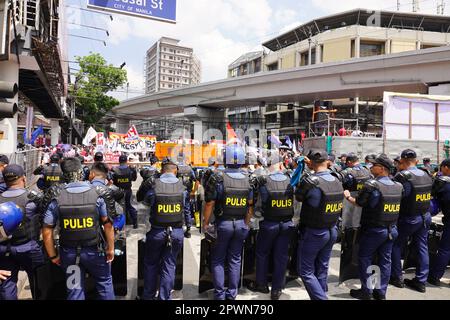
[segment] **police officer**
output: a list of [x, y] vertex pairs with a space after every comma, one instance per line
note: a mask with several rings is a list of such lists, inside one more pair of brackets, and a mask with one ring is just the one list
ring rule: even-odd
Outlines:
[[261, 200], [261, 208], [264, 219], [259, 225], [259, 230], [256, 247], [256, 282], [251, 282], [248, 287], [250, 290], [265, 293], [269, 293], [267, 282], [270, 252], [273, 252], [273, 266], [271, 296], [271, 300], [278, 300], [282, 293], [285, 283], [285, 277], [288, 260], [288, 250], [290, 239], [294, 231], [294, 225], [292, 218], [294, 215], [294, 191], [291, 185], [289, 176], [281, 172], [282, 166], [282, 158], [271, 165], [269, 174], [266, 178], [262, 176], [258, 177], [258, 194]]
[[[371, 178], [370, 170], [362, 166], [359, 161], [357, 155], [353, 153], [348, 153], [346, 159], [346, 170], [341, 171], [342, 181], [344, 189], [349, 190], [354, 198], [357, 194], [363, 187], [365, 182]], [[355, 228], [359, 227], [359, 223], [361, 215], [362, 207], [355, 206], [350, 203], [346, 200], [344, 200], [344, 205], [342, 213], [342, 223], [344, 228]]]
[[[179, 156], [178, 166], [177, 177], [182, 181], [190, 195], [190, 201], [191, 203], [190, 208], [193, 209], [194, 205], [195, 198], [195, 194], [198, 188], [199, 183], [193, 170], [189, 165], [185, 164], [185, 159]], [[190, 234], [191, 224], [191, 218], [186, 223], [186, 230], [184, 234], [186, 238], [191, 238], [191, 232]]]
[[328, 268], [332, 248], [337, 238], [337, 229], [336, 224], [341, 213], [344, 197], [342, 184], [336, 177], [332, 176], [327, 168], [328, 155], [325, 151], [317, 149], [311, 149], [304, 163], [315, 173], [311, 175], [305, 175], [299, 184], [295, 192], [297, 201], [302, 202], [302, 208], [300, 214], [300, 223], [298, 249], [298, 272], [304, 284], [309, 295], [312, 300], [326, 300], [328, 288], [327, 286]]
[[39, 214], [37, 209], [39, 201], [34, 195], [25, 189], [26, 181], [23, 168], [15, 164], [10, 164], [3, 171], [3, 176], [8, 189], [0, 195], [0, 203], [13, 202], [20, 208], [23, 214], [23, 219], [19, 228], [14, 232], [9, 240], [0, 243], [0, 269], [11, 271], [11, 276], [5, 280], [0, 285], [0, 300], [13, 300], [17, 299], [17, 288], [18, 274], [19, 270], [25, 270], [28, 276], [29, 282], [33, 292], [34, 283], [33, 278], [33, 272], [34, 268], [44, 263], [44, 258], [40, 244], [38, 242], [40, 233]]
[[3, 177], [3, 172], [9, 163], [9, 160], [7, 156], [2, 154], [1, 156], [0, 154], [0, 193], [4, 192], [7, 188], [7, 186]]
[[[49, 205], [44, 215], [42, 232], [45, 248], [51, 262], [57, 265], [61, 265], [65, 272], [68, 280], [75, 278], [74, 268], [79, 270], [80, 281], [78, 286], [67, 287], [68, 300], [85, 300], [84, 282], [85, 274], [87, 271], [94, 278], [99, 300], [115, 300], [111, 272], [111, 263], [114, 258], [114, 232], [111, 220], [108, 216], [104, 199], [99, 197], [98, 192], [87, 182], [81, 181], [82, 173], [81, 161], [77, 158], [65, 158], [61, 165], [66, 185], [60, 187], [59, 191]], [[59, 254], [56, 250], [53, 235], [53, 230], [59, 224]]]
[[[397, 287], [402, 288], [406, 285], [413, 289], [423, 293], [426, 291], [425, 284], [428, 276], [429, 270], [428, 239], [428, 232], [431, 222], [431, 216], [429, 212], [431, 197], [432, 179], [426, 171], [417, 168], [417, 155], [412, 149], [407, 149], [402, 152], [399, 167], [401, 171], [395, 176], [394, 180], [400, 182], [404, 188], [404, 192], [401, 204], [399, 221], [398, 222], [398, 237], [394, 243], [392, 254], [392, 270], [390, 283]], [[416, 276], [413, 280], [407, 279], [403, 280], [402, 274], [401, 255], [402, 250], [411, 236], [414, 247], [415, 245], [418, 253], [417, 257]]]
[[112, 169], [112, 178], [114, 185], [124, 190], [125, 194], [125, 212], [131, 219], [134, 229], [138, 228], [137, 214], [137, 210], [133, 207], [131, 203], [132, 193], [132, 182], [137, 180], [137, 174], [136, 169], [127, 165], [127, 161], [128, 159], [126, 155], [121, 155], [119, 158], [119, 166]]
[[42, 177], [38, 179], [37, 185], [40, 189], [45, 190], [49, 188], [53, 185], [58, 184], [62, 182], [62, 172], [59, 163], [61, 159], [59, 153], [55, 153], [50, 156], [50, 164], [44, 167], [39, 167], [35, 170], [34, 175], [42, 174]]
[[[361, 219], [361, 232], [360, 236], [358, 258], [361, 289], [356, 290], [352, 289], [349, 294], [356, 299], [369, 300], [373, 297], [377, 300], [385, 300], [387, 288], [391, 271], [391, 255], [393, 243], [398, 235], [396, 225], [399, 214], [403, 188], [400, 183], [392, 181], [389, 177], [390, 172], [393, 166], [393, 162], [384, 153], [371, 160], [371, 172], [375, 178], [365, 182], [364, 186], [356, 198], [352, 197], [349, 191], [345, 190], [344, 195], [348, 201], [363, 208]], [[373, 271], [371, 268], [374, 255], [378, 257], [378, 266], [380, 270], [379, 279], [379, 289], [369, 286], [371, 276]]]
[[441, 175], [437, 176], [433, 184], [432, 194], [433, 198], [437, 201], [444, 216], [442, 220], [444, 228], [440, 242], [438, 252], [433, 265], [432, 266], [428, 278], [429, 283], [436, 286], [440, 286], [440, 281], [450, 260], [450, 186], [450, 159], [445, 159], [440, 166]]
[[[144, 203], [150, 207], [150, 217], [151, 229], [146, 235], [144, 263], [144, 289], [142, 299], [147, 300], [157, 299], [156, 294], [159, 291], [159, 300], [167, 300], [171, 299], [171, 292], [174, 286], [177, 256], [183, 248], [183, 217], [186, 222], [190, 223], [190, 207], [189, 194], [181, 180], [177, 178], [177, 165], [167, 158], [162, 164], [162, 173], [160, 177], [155, 179], [151, 178], [151, 187], [145, 196]], [[159, 281], [159, 290], [157, 289], [158, 279]]]
[[425, 158], [423, 158], [423, 167], [431, 176], [434, 171], [431, 165], [431, 159], [427, 157]]
[[[219, 300], [235, 300], [238, 293], [238, 286], [240, 278], [241, 258], [243, 244], [249, 233], [249, 226], [250, 220], [253, 214], [253, 190], [250, 184], [249, 177], [243, 174], [240, 170], [241, 166], [245, 163], [245, 153], [243, 149], [236, 145], [230, 145], [225, 148], [224, 161], [226, 168], [224, 172], [220, 174], [216, 174], [210, 179], [205, 191], [205, 206], [203, 226], [205, 232], [208, 230], [212, 212], [214, 211], [215, 219], [215, 230], [217, 230], [217, 238], [211, 252], [211, 264], [214, 287], [214, 299]], [[225, 263], [228, 268], [228, 288], [225, 290]]]

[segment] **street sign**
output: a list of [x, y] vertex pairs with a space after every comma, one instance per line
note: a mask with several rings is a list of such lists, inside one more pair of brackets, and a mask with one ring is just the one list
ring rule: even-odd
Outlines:
[[170, 23], [176, 23], [176, 0], [88, 0], [88, 4], [87, 7], [92, 9], [140, 17], [150, 19], [162, 21]]

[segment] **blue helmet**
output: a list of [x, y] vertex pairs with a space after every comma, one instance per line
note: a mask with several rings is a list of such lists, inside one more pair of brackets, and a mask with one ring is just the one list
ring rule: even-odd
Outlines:
[[237, 145], [228, 145], [230, 146], [226, 146], [224, 154], [224, 163], [226, 167], [233, 168], [239, 168], [243, 165], [244, 165], [246, 161], [246, 157], [245, 152], [243, 148]]
[[12, 235], [20, 225], [23, 219], [23, 213], [21, 209], [13, 202], [8, 202], [0, 204], [0, 242], [10, 239]]
[[115, 217], [113, 221], [113, 225], [114, 229], [121, 231], [125, 225], [126, 219], [124, 214], [121, 214], [116, 217]]

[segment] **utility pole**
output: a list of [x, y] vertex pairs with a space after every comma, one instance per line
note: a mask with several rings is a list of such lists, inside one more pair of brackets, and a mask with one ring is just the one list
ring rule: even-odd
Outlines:
[[400, 0], [397, 0], [397, 11], [400, 11]]
[[437, 8], [437, 14], [440, 15], [444, 15], [445, 9], [445, 1], [443, 0], [441, 0], [440, 3], [438, 1]]

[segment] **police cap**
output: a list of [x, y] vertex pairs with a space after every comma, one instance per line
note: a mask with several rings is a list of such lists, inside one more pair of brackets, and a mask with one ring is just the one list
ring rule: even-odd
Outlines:
[[443, 160], [440, 166], [442, 167], [446, 167], [450, 168], [450, 158], [446, 158], [448, 159]]
[[381, 154], [377, 156], [372, 162], [374, 165], [377, 164], [382, 166], [390, 170], [394, 167], [394, 164], [392, 160], [385, 154]]
[[427, 157], [425, 158], [423, 158], [423, 162], [431, 162], [431, 159]]
[[366, 163], [373, 163], [373, 162], [377, 157], [378, 156], [374, 154], [370, 154], [366, 156], [365, 159]]
[[50, 156], [50, 161], [51, 163], [55, 163], [59, 162], [61, 158], [60, 155], [61, 154], [55, 153]]
[[349, 153], [348, 155], [347, 153], [346, 161], [349, 162], [354, 162], [358, 161], [359, 158], [358, 157], [355, 153]]
[[0, 156], [0, 163], [7, 164], [9, 164], [9, 160], [7, 156], [2, 154]]
[[411, 149], [407, 149], [402, 152], [400, 157], [402, 158], [400, 159], [416, 159], [417, 157], [417, 155], [415, 151]]
[[23, 176], [24, 176], [24, 170], [22, 167], [22, 166], [15, 164], [10, 164], [12, 165], [8, 165], [3, 171], [3, 176], [5, 181], [8, 182], [12, 182], [18, 179]]
[[319, 162], [328, 160], [328, 155], [326, 151], [319, 149], [311, 149], [308, 153], [307, 157], [312, 161], [316, 161]]

